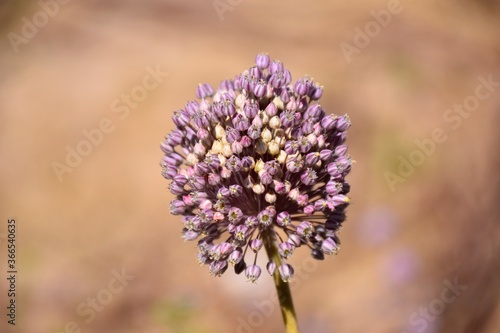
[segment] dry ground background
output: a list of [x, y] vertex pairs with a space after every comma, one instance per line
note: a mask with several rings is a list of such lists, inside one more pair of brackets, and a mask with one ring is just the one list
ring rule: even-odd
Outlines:
[[[151, 0], [72, 1], [60, 5], [56, 13], [16, 50], [8, 38], [9, 33], [21, 34], [25, 17], [30, 21], [43, 9], [37, 1], [3, 1], [0, 6], [0, 131], [1, 226], [0, 332], [38, 333], [83, 332], [107, 333], [224, 332], [274, 332], [282, 330], [280, 312], [270, 303], [272, 290], [271, 279], [264, 277], [255, 286], [228, 272], [223, 278], [213, 278], [195, 262], [195, 243], [184, 243], [180, 237], [180, 219], [169, 215], [167, 183], [160, 175], [160, 140], [172, 128], [171, 113], [193, 97], [198, 82], [218, 83], [252, 65], [256, 53], [264, 51], [285, 63], [295, 79], [307, 73], [326, 86], [322, 105], [331, 112], [350, 114], [352, 122], [348, 142], [356, 163], [349, 178], [352, 185], [352, 205], [342, 234], [343, 246], [339, 255], [314, 266], [303, 251], [298, 251], [292, 263], [309, 271], [297, 278], [293, 292], [302, 332], [412, 332], [498, 332], [500, 328], [499, 173], [500, 91], [499, 87], [454, 129], [442, 117], [449, 108], [474, 94], [480, 76], [500, 81], [500, 7], [497, 1], [401, 1], [402, 10], [348, 62], [340, 49], [341, 42], [352, 44], [356, 29], [374, 20], [371, 12], [388, 8], [387, 1], [232, 1], [232, 8], [219, 17], [211, 1]], [[18, 314], [16, 327], [6, 324], [6, 225], [11, 216], [18, 221]], [[114, 127], [81, 163], [59, 181], [51, 166], [54, 161], [64, 163], [67, 146], [75, 148], [85, 137], [82, 131], [97, 128], [103, 119], [109, 119]], [[417, 147], [414, 141], [428, 139], [435, 128], [443, 128], [447, 139], [392, 191], [383, 173], [397, 173], [400, 156], [407, 158]], [[159, 86], [122, 119], [112, 111], [112, 102], [141, 83], [148, 66], [168, 73]], [[91, 319], [76, 312], [89, 297], [103, 296], [114, 271], [124, 270], [135, 278]], [[439, 300], [448, 280], [468, 287], [443, 309]], [[424, 318], [418, 309], [432, 306], [430, 315]]]

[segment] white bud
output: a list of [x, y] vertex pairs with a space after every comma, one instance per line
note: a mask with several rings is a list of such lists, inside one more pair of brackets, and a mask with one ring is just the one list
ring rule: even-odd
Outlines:
[[262, 140], [267, 143], [267, 142], [271, 141], [272, 137], [272, 135], [271, 131], [267, 128], [265, 128], [261, 133]]
[[317, 139], [318, 148], [320, 148], [320, 149], [324, 147], [325, 145], [325, 140], [323, 135], [320, 135]]
[[239, 94], [236, 98], [235, 100], [235, 104], [237, 108], [242, 109], [244, 109], [243, 108], [246, 98], [243, 94]]
[[269, 143], [268, 144], [268, 152], [272, 155], [278, 155], [280, 152], [280, 147], [278, 143], [274, 141], [273, 141]]
[[252, 125], [253, 125], [258, 128], [262, 128], [263, 123], [261, 118], [257, 116], [252, 120]]
[[263, 140], [259, 138], [255, 144], [255, 150], [258, 154], [262, 155], [266, 153], [267, 149], [267, 145], [266, 144]]
[[255, 164], [254, 171], [258, 173], [259, 173], [260, 170], [262, 170], [264, 166], [264, 161], [263, 163], [262, 159], [259, 159]]
[[297, 188], [293, 188], [295, 189], [290, 190], [288, 194], [289, 197], [294, 200], [297, 200], [298, 196], [299, 198], [300, 193], [298, 189]]
[[222, 149], [222, 153], [225, 157], [229, 158], [232, 154], [233, 153], [231, 148], [230, 144], [226, 143], [227, 144], [224, 144]]
[[280, 128], [281, 124], [281, 121], [279, 117], [278, 116], [274, 116], [270, 119], [269, 124], [269, 126], [273, 129], [275, 129]]
[[278, 96], [273, 99], [273, 102], [277, 108], [278, 109], [283, 109], [284, 107], [284, 105], [280, 98], [280, 96], [279, 98]]
[[286, 159], [288, 155], [284, 150], [282, 150], [279, 153], [279, 157], [278, 155], [277, 159], [281, 164], [284, 164]]
[[220, 153], [218, 154], [218, 158], [221, 164], [221, 166], [225, 166], [226, 162], [226, 160], [227, 160], [225, 156]]
[[259, 111], [261, 112], [259, 113], [262, 120], [262, 122], [264, 126], [268, 124], [269, 120], [269, 116], [263, 111]]
[[225, 131], [225, 129], [219, 124], [217, 124], [215, 128], [215, 137], [218, 139], [220, 139], [226, 136]]
[[317, 145], [316, 144], [318, 141], [317, 136], [312, 133], [307, 136], [307, 140], [313, 145]]
[[221, 141], [217, 140], [216, 139], [213, 143], [212, 148], [212, 153], [216, 154], [220, 154], [222, 150], [223, 147]]
[[229, 170], [225, 167], [223, 167], [221, 171], [221, 176], [222, 178], [226, 178], [226, 179], [231, 177], [231, 171]]
[[204, 146], [199, 142], [197, 143], [196, 143], [193, 150], [195, 154], [199, 157], [204, 156], [206, 152], [206, 150]]
[[276, 194], [272, 193], [266, 193], [265, 196], [265, 201], [271, 204], [275, 203], [277, 198]]
[[261, 183], [259, 183], [254, 185], [253, 185], [252, 189], [254, 193], [258, 194], [262, 194], [264, 192], [265, 188]]
[[186, 164], [190, 166], [192, 166], [198, 162], [198, 158], [193, 154], [191, 153], [186, 156]]

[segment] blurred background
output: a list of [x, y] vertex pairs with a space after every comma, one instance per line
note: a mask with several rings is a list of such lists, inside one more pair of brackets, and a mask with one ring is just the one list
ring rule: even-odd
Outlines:
[[[350, 152], [356, 161], [350, 176], [352, 202], [341, 235], [342, 247], [339, 255], [319, 263], [311, 260], [309, 251], [297, 251], [291, 261], [299, 271], [292, 286], [301, 332], [330, 332], [498, 332], [500, 328], [499, 174], [500, 112], [500, 3], [494, 0], [382, 1], [335, 2], [294, 0], [283, 2], [222, 0], [210, 1], [153, 0], [29, 1], [3, 0], [0, 5], [0, 219], [0, 278], [1, 332], [54, 333], [280, 332], [283, 326], [270, 278], [263, 276], [255, 286], [230, 272], [217, 279], [196, 263], [195, 242], [183, 243], [180, 218], [169, 215], [167, 182], [161, 177], [159, 143], [172, 128], [171, 113], [195, 97], [196, 84], [206, 81], [214, 86], [251, 66], [257, 53], [266, 52], [285, 63], [295, 79], [307, 74], [325, 86], [322, 104], [328, 112], [350, 115], [352, 122], [348, 140]], [[6, 243], [8, 218], [17, 219], [18, 290], [16, 327], [7, 324]]]

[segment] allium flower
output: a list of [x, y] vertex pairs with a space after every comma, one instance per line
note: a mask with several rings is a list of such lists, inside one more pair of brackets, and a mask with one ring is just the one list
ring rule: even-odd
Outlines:
[[294, 269], [287, 261], [298, 247], [307, 247], [315, 259], [323, 260], [325, 255], [336, 254], [340, 243], [337, 234], [345, 218], [345, 210], [349, 203], [349, 185], [345, 179], [351, 168], [352, 159], [347, 155], [346, 132], [350, 125], [349, 117], [327, 113], [318, 102], [324, 89], [307, 76], [292, 83], [291, 74], [280, 61], [271, 61], [267, 54], [258, 54], [255, 65], [230, 80], [222, 81], [217, 91], [205, 82], [196, 88], [196, 100], [188, 102], [184, 108], [174, 112], [173, 121], [176, 127], [160, 146], [165, 155], [161, 163], [163, 176], [171, 181], [169, 189], [177, 197], [170, 204], [171, 214], [184, 216], [182, 233], [185, 240], [198, 242], [198, 262], [209, 267], [210, 274], [220, 276], [232, 265], [238, 275], [244, 271], [248, 280], [254, 282], [259, 278], [263, 269], [255, 263], [263, 246], [267, 251], [273, 241], [281, 259], [277, 262], [271, 258], [265, 268], [271, 275], [278, 271], [283, 281], [288, 281], [293, 277]]

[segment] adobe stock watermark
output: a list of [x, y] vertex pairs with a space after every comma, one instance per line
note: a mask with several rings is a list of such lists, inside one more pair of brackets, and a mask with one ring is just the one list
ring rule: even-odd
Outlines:
[[[82, 162], [84, 157], [88, 156], [93, 152], [94, 148], [102, 144], [105, 136], [113, 132], [116, 128], [117, 123], [108, 117], [103, 117], [94, 128], [84, 129], [81, 131], [83, 138], [72, 146], [66, 145], [65, 149], [66, 153], [64, 162], [54, 161], [50, 164], [59, 182], [63, 182], [63, 176], [67, 173], [72, 173]], [[119, 120], [123, 121], [128, 118], [132, 110], [136, 109], [148, 96], [149, 93], [158, 87], [169, 74], [160, 70], [160, 64], [157, 64], [155, 68], [148, 66], [145, 69], [147, 73], [144, 76], [141, 83], [131, 88], [130, 92], [126, 94], [122, 94], [111, 102], [110, 109], [112, 113], [116, 114]]]
[[[123, 291], [135, 277], [126, 273], [124, 267], [120, 272], [116, 270], [112, 270], [112, 277], [105, 288], [99, 290], [94, 296], [88, 297], [77, 306], [76, 313], [84, 324], [88, 324], [94, 320], [98, 313], [102, 311], [107, 305], [111, 303], [115, 296]], [[68, 321], [65, 325], [62, 331], [58, 331], [57, 333], [82, 333], [82, 323], [79, 324], [77, 321]]]
[[[252, 301], [255, 309], [248, 314], [246, 318], [239, 317], [237, 318], [238, 324], [236, 331], [238, 333], [252, 333], [257, 328], [261, 326], [264, 322], [265, 318], [269, 318], [276, 310], [280, 311], [279, 299], [280, 295], [278, 295], [275, 289], [268, 297], [261, 301]], [[301, 265], [294, 267], [294, 276], [290, 282], [290, 288], [292, 292], [298, 289], [301, 285], [301, 283], [309, 278], [310, 274], [316, 270], [318, 266], [317, 260], [310, 257], [307, 257], [302, 263]]]
[[242, 0], [214, 0], [212, 3], [215, 10], [221, 22], [225, 21], [224, 20], [224, 13], [228, 11], [232, 11], [239, 5], [244, 1]]
[[[374, 19], [367, 22], [363, 29], [358, 26], [354, 28], [354, 34], [352, 44], [345, 42], [341, 42], [339, 46], [348, 64], [352, 63], [352, 55], [361, 53], [361, 51], [369, 46], [372, 40], [380, 34], [382, 30], [390, 24], [394, 15], [400, 14], [403, 10], [403, 6], [399, 0], [389, 0], [385, 9], [377, 10], [371, 10], [370, 14]], [[410, 2], [413, 0], [407, 0]]]
[[60, 6], [71, 2], [71, 0], [40, 0], [38, 4], [40, 8], [29, 18], [24, 16], [20, 19], [23, 23], [20, 33], [10, 32], [6, 35], [9, 41], [13, 50], [16, 54], [20, 51], [19, 46], [27, 44], [38, 34], [39, 30], [46, 26], [50, 20], [58, 14], [60, 10]]
[[[445, 142], [448, 138], [447, 130], [437, 127], [432, 130], [430, 137], [414, 141], [416, 147], [410, 152], [408, 156], [399, 155], [398, 158], [399, 163], [397, 169], [397, 174], [386, 170], [384, 177], [391, 191], [394, 192], [398, 183], [403, 183], [415, 172], [416, 168], [422, 165], [436, 150], [436, 146]], [[469, 118], [479, 107], [482, 101], [489, 99], [500, 85], [500, 81], [494, 81], [492, 73], [486, 78], [480, 75], [478, 78], [479, 83], [476, 87], [473, 94], [468, 96], [459, 104], [455, 103], [452, 108], [447, 109], [442, 116], [444, 123], [449, 127], [448, 131], [453, 130], [457, 130], [461, 127], [463, 120]]]
[[[458, 284], [458, 278], [455, 278], [452, 284], [449, 280], [443, 280], [444, 287], [438, 297], [430, 301], [427, 306], [422, 306], [416, 311], [411, 314], [408, 321], [409, 325], [413, 329], [411, 332], [425, 332], [429, 324], [435, 321], [445, 310], [447, 306], [456, 301], [457, 298], [461, 295], [463, 291], [467, 289], [467, 286]], [[409, 333], [406, 330], [401, 333]]]

